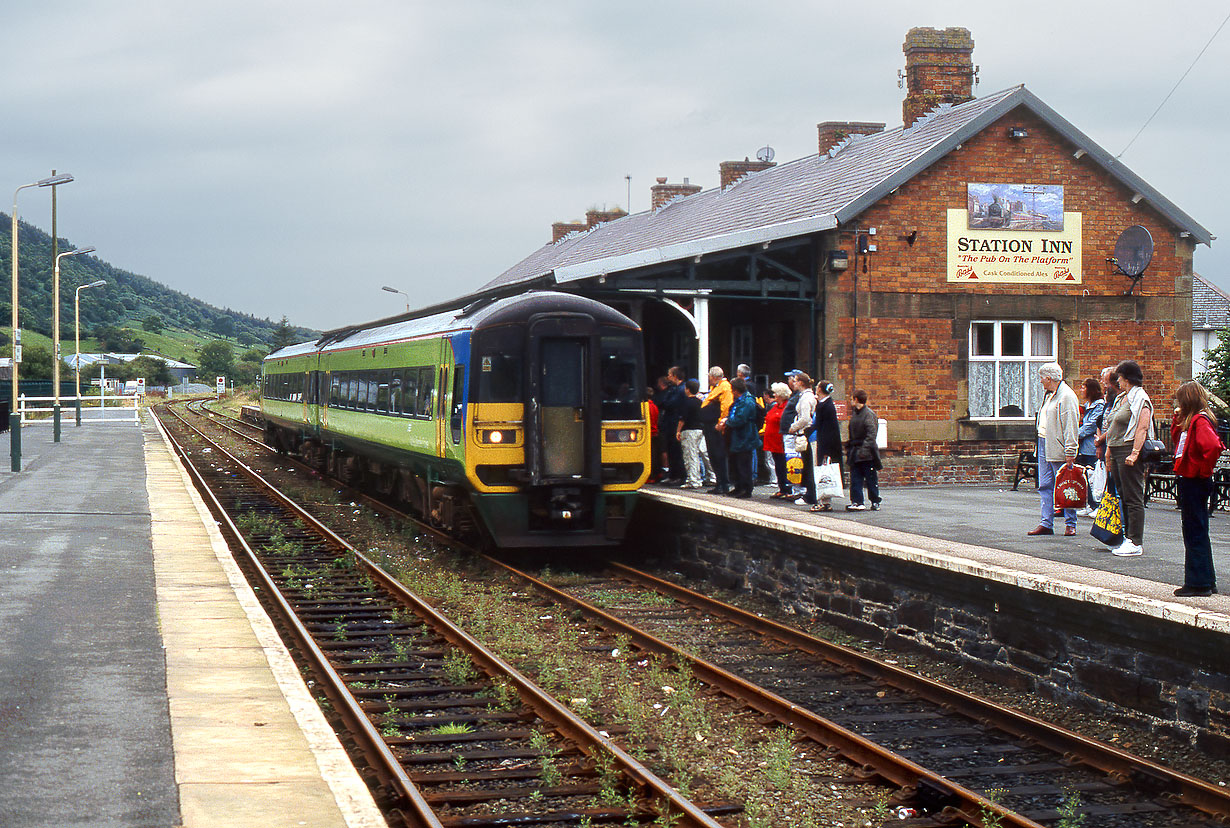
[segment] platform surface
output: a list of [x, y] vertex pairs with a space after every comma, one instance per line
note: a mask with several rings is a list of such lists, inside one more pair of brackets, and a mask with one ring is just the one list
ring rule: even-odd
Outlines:
[[23, 428], [23, 469], [13, 474], [6, 462], [0, 478], [0, 635], [0, 825], [10, 828], [32, 826], [308, 826], [366, 828], [385, 825], [366, 790], [302, 682], [297, 670], [234, 564], [216, 528], [148, 416], [139, 427], [133, 423], [65, 424], [58, 445], [48, 424]]

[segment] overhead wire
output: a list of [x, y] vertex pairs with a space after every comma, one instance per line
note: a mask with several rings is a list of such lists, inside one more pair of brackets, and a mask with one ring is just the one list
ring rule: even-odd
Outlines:
[[1183, 74], [1162, 101], [1120, 153], [1115, 158], [1120, 159], [1164, 106], [1222, 30], [1230, 20], [1230, 13], [1225, 18]]

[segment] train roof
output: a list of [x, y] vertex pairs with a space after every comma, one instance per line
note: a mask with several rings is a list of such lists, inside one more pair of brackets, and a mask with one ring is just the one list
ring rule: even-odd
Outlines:
[[328, 332], [318, 340], [289, 345], [269, 354], [266, 359], [284, 359], [321, 352], [376, 345], [468, 330], [526, 320], [534, 314], [551, 311], [589, 314], [601, 322], [640, 329], [634, 321], [607, 305], [582, 296], [552, 291], [534, 291], [511, 297], [475, 303], [465, 307], [425, 316], [408, 318], [394, 317], [393, 321], [383, 320]]

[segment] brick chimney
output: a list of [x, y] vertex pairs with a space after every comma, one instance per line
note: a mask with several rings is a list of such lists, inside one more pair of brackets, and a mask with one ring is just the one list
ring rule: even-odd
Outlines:
[[906, 59], [905, 73], [907, 94], [903, 103], [903, 123], [907, 129], [920, 117], [941, 104], [958, 104], [972, 99], [973, 82], [976, 73], [971, 57], [974, 45], [970, 31], [964, 28], [948, 28], [941, 30], [930, 28], [912, 28], [907, 34], [903, 49]]
[[845, 122], [829, 121], [817, 124], [819, 154], [824, 154], [851, 135], [867, 135], [874, 134], [884, 131], [885, 123], [873, 122]]
[[731, 161], [721, 162], [719, 166], [720, 188], [725, 189], [751, 173], [761, 171], [776, 166], [775, 162], [759, 161], [752, 162], [747, 157], [742, 161]]
[[586, 211], [586, 218], [585, 222], [576, 221], [572, 222], [557, 222], [552, 224], [552, 243], [556, 242], [569, 233], [576, 231], [584, 231], [604, 223], [626, 216], [627, 212], [620, 208], [616, 208], [612, 210], [605, 210], [591, 209]]
[[686, 177], [681, 184], [667, 184], [667, 177], [659, 177], [656, 184], [651, 187], [651, 206], [653, 210], [657, 210], [676, 198], [682, 196], [689, 196], [701, 191], [702, 187], [698, 185], [691, 185]]
[[552, 243], [554, 243], [570, 233], [576, 231], [583, 231], [587, 229], [587, 225], [582, 222], [556, 222], [551, 225], [552, 233]]

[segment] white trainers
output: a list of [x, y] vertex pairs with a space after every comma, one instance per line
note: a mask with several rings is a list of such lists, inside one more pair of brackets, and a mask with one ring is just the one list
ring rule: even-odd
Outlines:
[[1124, 557], [1137, 556], [1142, 555], [1143, 550], [1142, 546], [1135, 544], [1126, 538], [1120, 546], [1112, 550], [1113, 555]]
[[1077, 510], [1077, 515], [1081, 517], [1091, 517], [1095, 516], [1096, 512], [1087, 507]]

